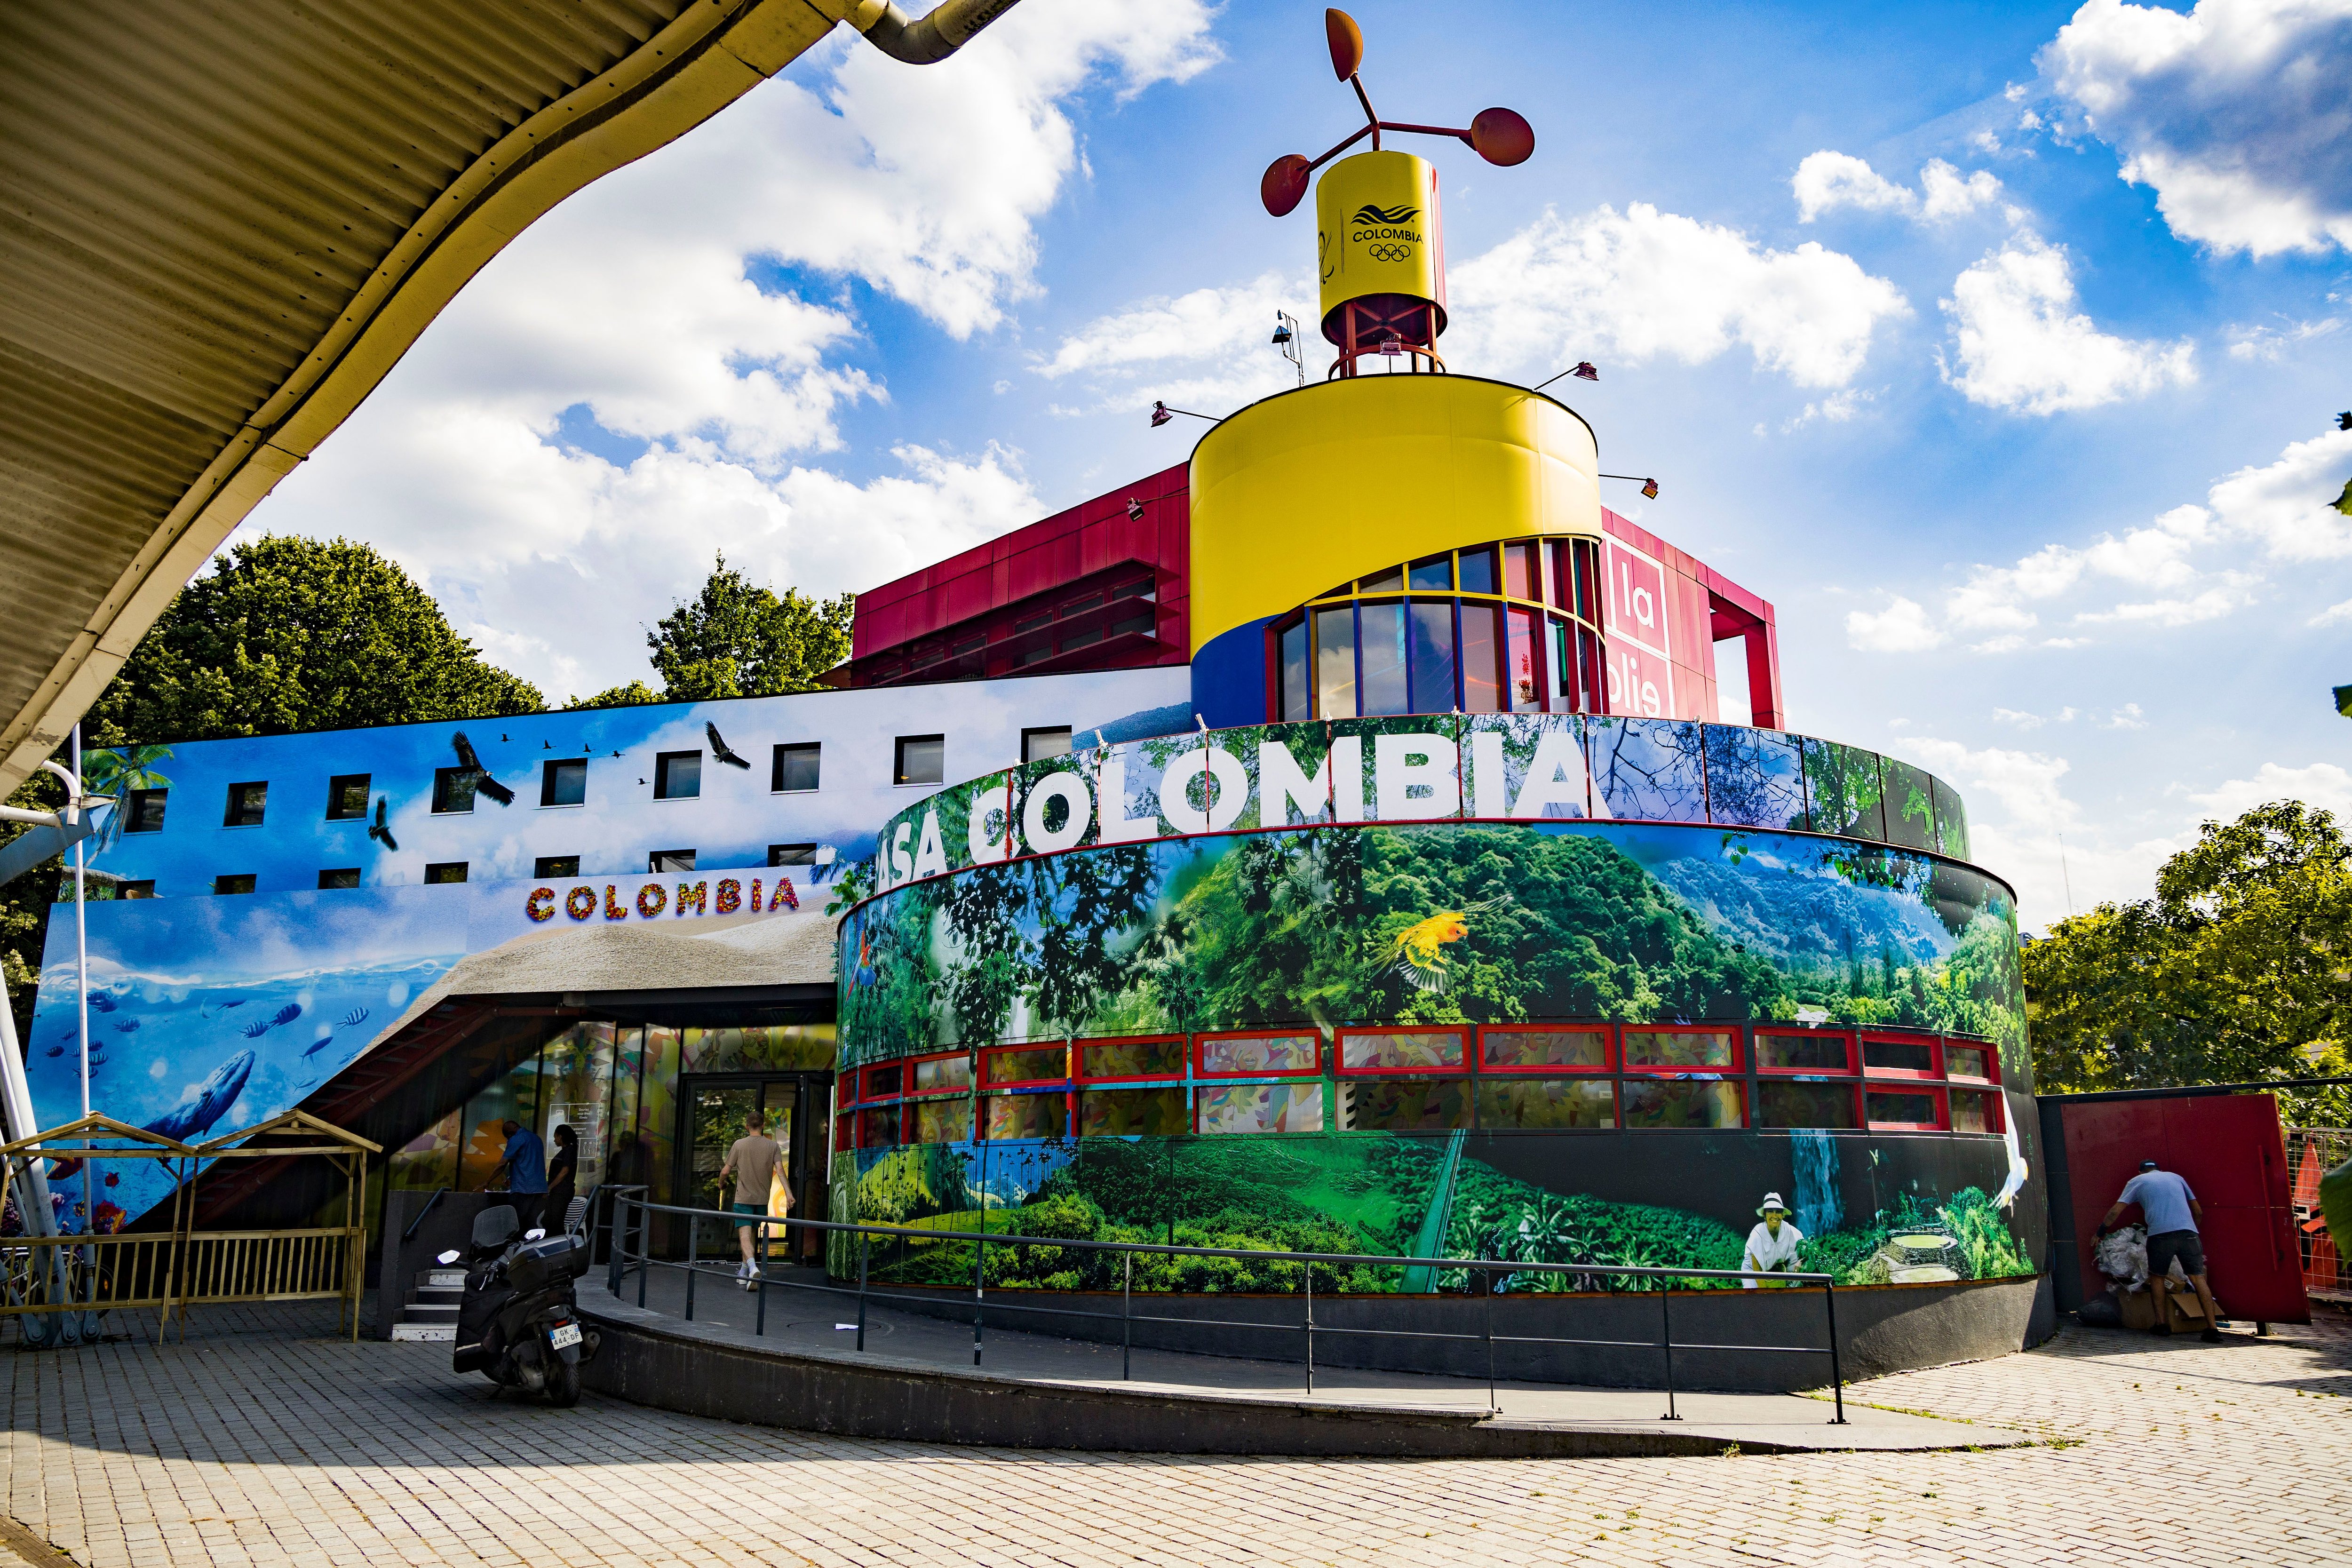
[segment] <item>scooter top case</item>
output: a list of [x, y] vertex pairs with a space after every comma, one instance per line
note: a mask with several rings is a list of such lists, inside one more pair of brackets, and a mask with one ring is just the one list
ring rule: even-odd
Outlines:
[[530, 1294], [583, 1277], [589, 1268], [589, 1249], [584, 1239], [561, 1233], [515, 1247], [508, 1265], [508, 1279], [518, 1292]]

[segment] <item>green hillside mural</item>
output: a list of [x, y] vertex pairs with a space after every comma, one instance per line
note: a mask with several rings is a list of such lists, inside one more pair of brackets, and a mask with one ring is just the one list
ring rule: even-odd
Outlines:
[[[1396, 826], [1214, 836], [1035, 857], [912, 884], [866, 905], [844, 921], [842, 1029], [847, 1063], [970, 1044], [1158, 1030], [1593, 1017], [1622, 1022], [1791, 1020], [1809, 1011], [1830, 1021], [1974, 1034], [1997, 1042], [2011, 1086], [2027, 1071], [2013, 904], [2001, 883], [1958, 866], [1895, 849], [1790, 834], [1560, 821], [1517, 826]], [[1434, 946], [1444, 985], [1421, 985], [1400, 962], [1409, 932], [1448, 915], [1463, 915], [1461, 934]]]
[[[1822, 1021], [1972, 1036], [1996, 1045], [2013, 1107], [2030, 1089], [2013, 907], [2000, 882], [1933, 856], [1801, 833], [1561, 818], [1520, 824], [1388, 824], [1220, 834], [1086, 848], [960, 869], [898, 886], [844, 920], [840, 1017], [844, 1068], [959, 1047], [1157, 1033], [1396, 1025], [1603, 1020], [1626, 1024]], [[1760, 1194], [1785, 1192], [1808, 1238], [1801, 1263], [1853, 1283], [1907, 1283], [2025, 1276], [2042, 1243], [2017, 1196], [2030, 1167], [2032, 1134], [2011, 1116], [2006, 1138], [1692, 1129], [1674, 1131], [1345, 1131], [1348, 1082], [1325, 1077], [1290, 1090], [1324, 1097], [1309, 1131], [1264, 1135], [997, 1139], [865, 1150], [835, 1156], [834, 1216], [950, 1231], [1412, 1257], [1421, 1267], [1317, 1265], [1317, 1290], [1465, 1290], [1473, 1283], [1447, 1259], [1478, 1256], [1531, 1263], [1735, 1268]], [[877, 1244], [868, 1264], [879, 1279], [1007, 1288], [1118, 1289], [1122, 1265], [1113, 1256], [1039, 1243], [988, 1247], [919, 1237]], [[1282, 1292], [1300, 1288], [1299, 1265], [1139, 1256], [1136, 1289]], [[1522, 1272], [1498, 1282], [1510, 1291], [1613, 1289], [1607, 1276]]]

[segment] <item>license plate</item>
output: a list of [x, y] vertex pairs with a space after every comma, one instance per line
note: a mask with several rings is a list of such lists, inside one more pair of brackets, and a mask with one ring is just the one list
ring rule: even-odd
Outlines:
[[578, 1325], [567, 1323], [555, 1328], [551, 1331], [550, 1342], [552, 1347], [560, 1350], [578, 1345], [583, 1342], [583, 1331]]

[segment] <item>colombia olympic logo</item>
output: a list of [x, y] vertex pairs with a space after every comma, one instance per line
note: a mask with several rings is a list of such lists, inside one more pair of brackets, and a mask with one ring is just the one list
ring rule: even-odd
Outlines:
[[1412, 255], [1412, 247], [1405, 245], [1375, 244], [1369, 247], [1366, 253], [1370, 259], [1380, 262], [1399, 263], [1410, 261]]

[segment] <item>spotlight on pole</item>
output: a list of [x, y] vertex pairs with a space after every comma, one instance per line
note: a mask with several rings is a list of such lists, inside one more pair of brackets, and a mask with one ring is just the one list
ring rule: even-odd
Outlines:
[[1171, 419], [1171, 414], [1163, 402], [1155, 401], [1150, 421], [1150, 426], [1156, 428], [1164, 425]]
[[1137, 499], [1130, 497], [1126, 500], [1126, 509], [1127, 514], [1131, 521], [1141, 522], [1145, 514], [1142, 503]]
[[1658, 482], [1653, 478], [1643, 476], [1622, 475], [1602, 473], [1598, 478], [1631, 481], [1639, 480], [1642, 485], [1641, 494], [1646, 499], [1656, 499], [1659, 494]]

